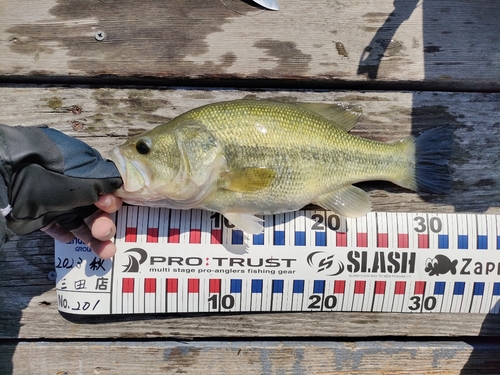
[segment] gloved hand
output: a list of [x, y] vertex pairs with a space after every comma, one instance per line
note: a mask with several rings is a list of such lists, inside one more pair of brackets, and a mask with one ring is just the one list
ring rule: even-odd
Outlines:
[[11, 127], [0, 124], [0, 246], [13, 233], [22, 235], [44, 228], [52, 228], [49, 234], [62, 237], [70, 231], [87, 238], [81, 238], [90, 245], [88, 235], [90, 228], [83, 234], [83, 228], [87, 226], [83, 219], [91, 217], [98, 218], [95, 213], [99, 209], [94, 205], [101, 195], [111, 193], [123, 184], [118, 171], [113, 163], [102, 158], [98, 152], [83, 142], [48, 127]]

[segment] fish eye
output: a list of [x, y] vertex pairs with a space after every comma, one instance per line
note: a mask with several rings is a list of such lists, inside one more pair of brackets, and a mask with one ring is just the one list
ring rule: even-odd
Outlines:
[[151, 148], [151, 141], [148, 139], [146, 138], [142, 138], [137, 141], [135, 146], [138, 153], [144, 155], [148, 154], [150, 152]]

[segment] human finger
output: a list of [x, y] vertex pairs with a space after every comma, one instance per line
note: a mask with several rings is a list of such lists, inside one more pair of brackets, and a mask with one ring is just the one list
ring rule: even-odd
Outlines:
[[111, 218], [110, 214], [101, 211], [96, 214], [92, 215], [89, 219], [85, 219], [86, 223], [90, 227], [92, 236], [97, 239], [101, 241], [105, 241], [109, 240], [115, 236], [116, 232], [116, 228], [115, 224]]
[[98, 201], [94, 203], [96, 206], [103, 211], [110, 213], [116, 212], [122, 205], [123, 203], [122, 199], [113, 195], [114, 194], [107, 194], [100, 196]]
[[98, 239], [93, 237], [91, 230], [87, 224], [83, 224], [75, 229], [71, 231], [73, 235], [81, 240], [89, 247], [94, 251], [94, 253], [102, 259], [108, 259], [112, 257], [116, 252], [116, 245], [112, 242], [108, 240], [102, 241]]

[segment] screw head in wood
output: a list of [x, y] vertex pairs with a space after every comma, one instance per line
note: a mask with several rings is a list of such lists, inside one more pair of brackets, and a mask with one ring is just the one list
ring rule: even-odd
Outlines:
[[106, 35], [104, 31], [100, 30], [96, 31], [95, 35], [95, 39], [98, 41], [103, 41], [105, 39]]
[[50, 271], [49, 273], [48, 271], [47, 278], [51, 281], [55, 281], [57, 277], [57, 275], [56, 271]]

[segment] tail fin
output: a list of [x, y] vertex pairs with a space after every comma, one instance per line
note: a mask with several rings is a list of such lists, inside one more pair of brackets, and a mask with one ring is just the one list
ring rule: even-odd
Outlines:
[[416, 191], [424, 191], [437, 194], [447, 194], [451, 192], [452, 188], [452, 180], [451, 173], [448, 166], [453, 150], [453, 130], [451, 126], [441, 126], [425, 131], [414, 137], [409, 137], [402, 141], [414, 144], [414, 151], [415, 169], [412, 177], [403, 182], [398, 184]]

